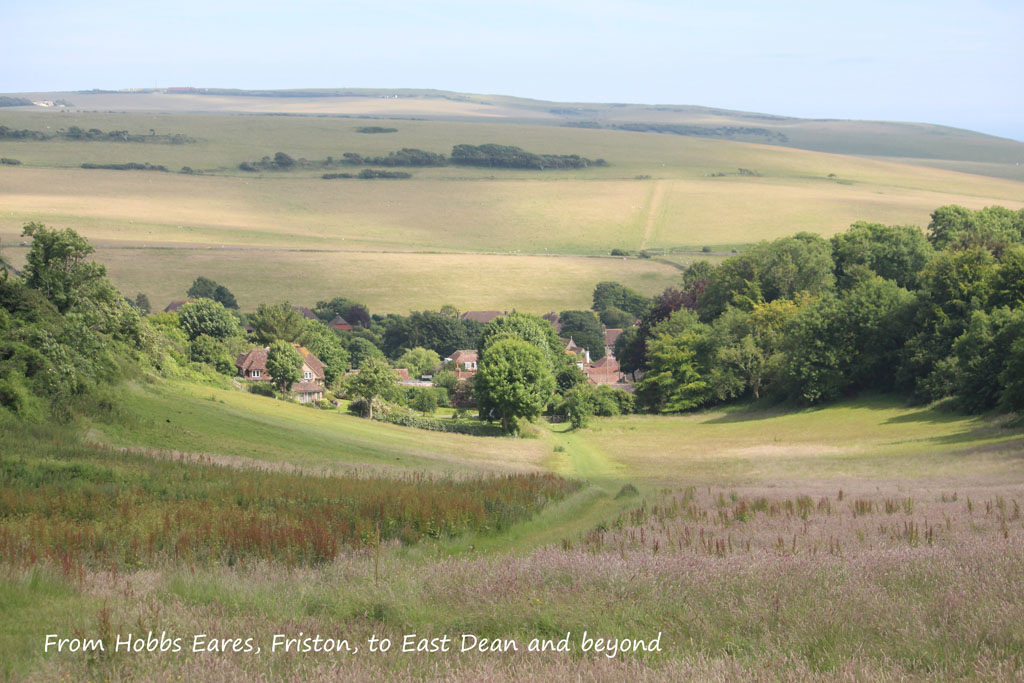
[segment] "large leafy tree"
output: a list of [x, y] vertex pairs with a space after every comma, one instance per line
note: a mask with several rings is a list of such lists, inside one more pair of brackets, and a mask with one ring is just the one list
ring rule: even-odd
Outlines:
[[857, 283], [860, 273], [866, 271], [894, 281], [901, 287], [912, 289], [917, 287], [919, 274], [934, 254], [934, 250], [922, 231], [917, 226], [888, 226], [876, 223], [856, 222], [844, 233], [839, 233], [831, 238], [836, 275], [842, 287], [849, 288]]
[[650, 303], [649, 298], [630, 288], [614, 281], [605, 281], [596, 284], [593, 294], [593, 310], [599, 313], [610, 308], [617, 308], [636, 318], [641, 317], [646, 311]]
[[292, 384], [300, 380], [303, 361], [301, 356], [289, 342], [278, 340], [271, 343], [268, 350], [266, 366], [275, 386], [282, 392], [290, 391]]
[[637, 386], [638, 397], [654, 412], [675, 413], [692, 409], [701, 405], [710, 397], [710, 386], [705, 376], [701, 373], [694, 347], [698, 337], [693, 332], [674, 334], [664, 332], [655, 334], [648, 342], [648, 370]]
[[706, 288], [700, 296], [699, 305], [702, 318], [709, 321], [721, 314], [729, 304], [749, 311], [758, 303], [784, 299], [793, 299], [800, 293], [818, 295], [833, 288], [835, 279], [831, 244], [819, 236], [800, 232], [795, 236], [758, 244], [747, 252], [728, 258], [709, 273]]
[[366, 307], [354, 301], [344, 297], [336, 297], [328, 301], [318, 301], [314, 309], [317, 316], [325, 322], [329, 322], [336, 317], [340, 316], [351, 325], [367, 328], [371, 326], [371, 317]]
[[191, 298], [208, 298], [219, 302], [229, 309], [239, 309], [235, 296], [224, 286], [217, 283], [211, 279], [203, 276], [198, 276], [186, 294]]
[[178, 315], [181, 326], [190, 340], [194, 340], [203, 335], [216, 339], [225, 339], [236, 335], [239, 330], [237, 319], [220, 303], [209, 299], [200, 299], [184, 304], [179, 310]]
[[442, 363], [438, 354], [432, 350], [421, 347], [416, 347], [404, 352], [397, 362], [397, 367], [407, 368], [411, 376], [417, 378], [425, 374], [429, 374]]
[[367, 417], [373, 418], [373, 403], [375, 399], [387, 395], [397, 382], [397, 376], [395, 372], [383, 357], [372, 356], [365, 359], [360, 365], [359, 372], [348, 377], [346, 381], [348, 392], [355, 396], [365, 399], [368, 407]]
[[515, 312], [508, 315], [499, 317], [489, 323], [484, 328], [480, 339], [481, 363], [486, 355], [491, 344], [501, 338], [516, 338], [532, 344], [542, 352], [552, 372], [559, 372], [564, 366], [573, 364], [573, 360], [564, 353], [564, 347], [558, 334], [548, 322], [537, 316]]
[[291, 342], [296, 341], [305, 329], [305, 320], [299, 312], [293, 309], [289, 302], [282, 302], [274, 305], [260, 304], [251, 321], [256, 338], [261, 342], [267, 344], [276, 340]]
[[517, 432], [520, 418], [531, 419], [539, 415], [555, 390], [555, 378], [541, 348], [534, 344], [516, 337], [509, 336], [497, 339], [488, 345], [486, 356], [481, 360], [479, 372], [475, 375], [475, 392], [481, 416], [493, 421], [500, 421], [503, 431], [510, 434]]
[[337, 334], [321, 322], [313, 320], [306, 320], [302, 332], [299, 336], [297, 341], [319, 358], [324, 365], [326, 382], [329, 387], [342, 377], [347, 372], [350, 357]]
[[25, 284], [43, 294], [61, 313], [65, 313], [78, 303], [96, 293], [96, 288], [107, 285], [105, 267], [85, 259], [96, 250], [85, 239], [72, 229], [56, 230], [36, 222], [30, 222], [24, 226], [22, 235], [33, 239], [32, 245], [27, 255], [24, 271]]

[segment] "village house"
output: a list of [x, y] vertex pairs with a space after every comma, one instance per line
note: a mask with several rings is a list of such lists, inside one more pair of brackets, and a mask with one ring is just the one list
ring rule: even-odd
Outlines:
[[617, 340], [623, 331], [621, 328], [610, 328], [605, 330], [605, 350], [606, 356], [610, 356], [614, 358], [614, 347]]
[[578, 346], [571, 337], [567, 338], [562, 338], [561, 340], [565, 346], [565, 353], [576, 356], [577, 358], [577, 365], [580, 369], [584, 369], [584, 366], [590, 363], [591, 359], [589, 350]]
[[329, 322], [328, 326], [338, 331], [344, 332], [353, 330], [353, 326], [347, 322], [342, 316], [337, 316]]
[[186, 300], [176, 300], [172, 301], [165, 307], [164, 312], [172, 313], [177, 313], [181, 307], [193, 299], [188, 299]]
[[[322, 399], [325, 385], [324, 365], [314, 354], [303, 347], [295, 345], [296, 349], [303, 358], [300, 381], [293, 385], [292, 390], [300, 404]], [[244, 354], [240, 354], [236, 360], [239, 376], [250, 381], [271, 381], [272, 377], [267, 370], [266, 365], [269, 347], [254, 349]]]
[[307, 307], [301, 306], [292, 306], [293, 310], [300, 313], [305, 319], [312, 320], [318, 320], [318, 318], [312, 310]]
[[451, 365], [454, 369], [452, 370], [456, 375], [458, 379], [466, 379], [475, 375], [478, 369], [478, 352], [475, 350], [457, 350], [450, 356], [444, 359], [445, 366]]
[[561, 332], [562, 326], [561, 317], [555, 312], [553, 311], [541, 317], [546, 321], [550, 323], [555, 329], [557, 332]]
[[590, 383], [597, 385], [610, 385], [621, 384], [625, 382], [625, 376], [620, 370], [619, 362], [612, 356], [607, 355], [594, 363], [588, 363], [584, 369]]

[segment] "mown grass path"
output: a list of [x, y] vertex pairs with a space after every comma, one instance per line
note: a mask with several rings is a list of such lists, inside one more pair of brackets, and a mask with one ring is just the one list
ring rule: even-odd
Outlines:
[[[548, 463], [549, 469], [559, 475], [583, 481], [585, 485], [580, 491], [565, 500], [547, 505], [531, 520], [519, 524], [499, 535], [469, 535], [443, 543], [439, 548], [442, 553], [458, 554], [478, 552], [524, 552], [542, 546], [560, 542], [564, 539], [572, 541], [604, 521], [637, 504], [635, 498], [615, 499], [616, 495], [626, 480], [624, 467], [566, 425], [548, 425], [544, 423], [546, 427], [541, 433], [541, 438], [552, 445], [552, 455]], [[562, 447], [562, 451], [553, 451], [558, 446]]]

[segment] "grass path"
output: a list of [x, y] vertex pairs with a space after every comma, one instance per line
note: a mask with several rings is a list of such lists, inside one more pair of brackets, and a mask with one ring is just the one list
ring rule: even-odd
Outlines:
[[639, 249], [644, 250], [654, 228], [661, 210], [662, 205], [665, 192], [665, 181], [661, 180], [656, 180], [647, 201], [646, 210], [646, 219]]

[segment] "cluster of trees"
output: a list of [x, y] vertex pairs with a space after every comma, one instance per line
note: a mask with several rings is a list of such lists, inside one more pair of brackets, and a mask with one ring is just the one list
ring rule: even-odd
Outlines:
[[783, 133], [760, 127], [724, 126], [702, 126], [682, 124], [636, 123], [613, 124], [612, 128], [628, 131], [662, 133], [698, 137], [721, 138], [729, 139], [734, 138], [760, 138], [784, 143], [788, 141], [788, 136]]
[[[331, 156], [321, 161], [297, 160], [282, 152], [277, 152], [273, 157], [265, 156], [260, 161], [240, 163], [239, 168], [245, 171], [286, 171], [296, 167], [318, 166], [323, 168], [345, 166], [416, 167], [436, 167], [454, 165], [543, 170], [548, 169], [584, 168], [592, 166], [608, 166], [604, 159], [592, 160], [576, 155], [535, 154], [514, 146], [491, 144], [478, 145], [460, 144], [454, 146], [450, 157], [437, 153], [414, 148], [404, 148], [398, 151], [393, 151], [384, 156], [364, 156], [358, 153], [344, 152], [339, 160]], [[324, 178], [386, 178], [409, 177], [401, 174], [390, 175], [385, 172], [366, 168], [357, 176], [341, 173], [327, 173]]]
[[651, 299], [617, 282], [606, 281], [597, 284], [593, 293], [593, 309], [597, 314], [604, 325], [609, 328], [628, 328], [647, 311]]
[[153, 350], [153, 339], [140, 315], [109, 282], [104, 267], [86, 259], [94, 249], [73, 230], [53, 230], [36, 222], [25, 225], [22, 235], [33, 239], [20, 279], [4, 268], [0, 273], [0, 408], [26, 418], [40, 420], [50, 417], [69, 418], [75, 406], [87, 402], [93, 410], [110, 409], [112, 404], [103, 389], [132, 371], [132, 361]]
[[627, 330], [616, 343], [616, 354], [625, 372], [642, 372], [636, 397], [647, 410], [672, 413], [742, 397], [817, 403], [864, 390], [898, 392], [920, 402], [951, 397], [960, 409], [979, 412], [997, 407], [1018, 411], [1024, 403], [1024, 230], [1024, 212], [995, 207], [974, 211], [950, 205], [935, 210], [926, 234], [915, 227], [859, 223], [829, 240], [807, 233], [760, 244], [715, 266], [697, 262], [685, 273], [681, 288], [671, 288], [653, 299], [638, 328]]
[[491, 144], [478, 145], [460, 144], [454, 146], [451, 155], [451, 163], [456, 165], [479, 166], [491, 168], [547, 169], [582, 168], [592, 166], [607, 166], [607, 162], [603, 159], [592, 160], [576, 155], [535, 154], [514, 146]]
[[127, 163], [111, 163], [107, 164], [87, 163], [81, 164], [81, 168], [86, 169], [121, 170], [138, 170], [149, 171], [168, 172], [169, 170], [166, 166], [160, 165], [153, 165], [147, 162], [145, 163], [129, 162]]
[[406, 179], [413, 177], [411, 173], [399, 171], [390, 171], [366, 168], [356, 174], [348, 173], [326, 173], [322, 175], [323, 179]]
[[118, 130], [104, 131], [95, 128], [85, 129], [78, 126], [70, 126], [65, 130], [51, 132], [23, 129], [12, 129], [5, 126], [0, 126], [0, 139], [20, 139], [43, 140], [61, 139], [77, 141], [139, 142], [150, 143], [183, 144], [195, 142], [195, 139], [178, 133], [157, 135], [152, 129], [148, 135], [130, 133], [126, 130]]
[[347, 165], [370, 165], [390, 167], [435, 167], [448, 165], [445, 155], [414, 148], [404, 148], [396, 152], [392, 151], [387, 156], [365, 157], [356, 153], [344, 153], [340, 162]]
[[399, 132], [397, 128], [376, 126], [362, 126], [355, 129], [357, 133], [370, 134], [382, 134]]
[[224, 286], [207, 277], [199, 276], [194, 281], [187, 292], [188, 298], [204, 298], [211, 299], [220, 303], [226, 308], [236, 310], [238, 309], [237, 301], [234, 295]]
[[284, 171], [290, 170], [297, 165], [308, 165], [305, 159], [296, 160], [288, 154], [281, 152], [276, 152], [274, 157], [264, 156], [259, 161], [253, 162], [246, 161], [239, 164], [240, 171], [255, 172], [262, 170], [277, 171], [285, 170]]

